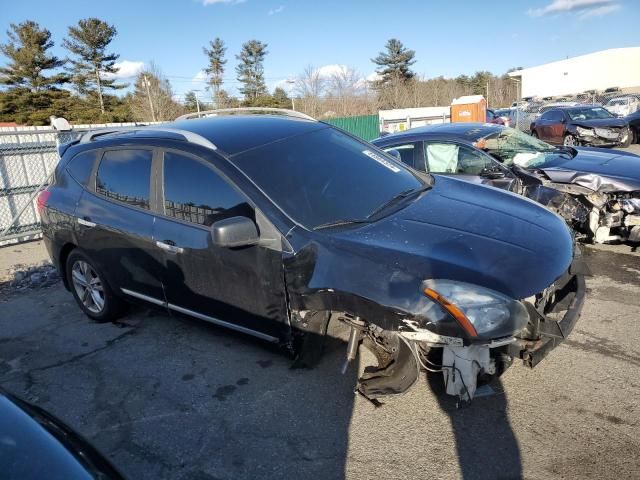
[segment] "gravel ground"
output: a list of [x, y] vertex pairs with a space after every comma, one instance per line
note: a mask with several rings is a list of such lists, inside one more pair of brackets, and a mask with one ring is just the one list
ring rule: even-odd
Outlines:
[[[312, 478], [332, 479], [433, 478], [495, 479], [640, 478], [640, 345], [640, 255], [626, 246], [602, 246], [585, 250], [594, 275], [588, 279], [589, 294], [583, 314], [570, 338], [533, 371], [516, 365], [505, 374], [493, 395], [477, 398], [469, 407], [457, 409], [454, 401], [442, 395], [437, 378], [422, 380], [405, 395], [387, 399], [380, 409], [352, 393], [358, 372], [371, 357], [366, 354], [344, 376], [339, 373], [345, 345], [333, 340], [325, 361], [315, 370], [290, 370], [288, 357], [262, 343], [202, 322], [135, 308], [117, 324], [95, 324], [83, 315], [60, 283], [0, 290], [0, 385], [51, 411], [88, 438], [132, 479], [157, 478], [199, 479]], [[41, 244], [34, 243], [0, 249], [0, 267], [9, 269], [8, 253], [17, 248], [26, 256], [15, 263], [41, 263], [45, 258]]]

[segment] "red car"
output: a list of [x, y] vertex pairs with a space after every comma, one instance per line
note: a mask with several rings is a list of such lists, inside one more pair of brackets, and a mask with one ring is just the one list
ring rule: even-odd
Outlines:
[[603, 146], [607, 147], [618, 146], [628, 147], [631, 142], [631, 135], [627, 121], [617, 117], [601, 106], [573, 106], [575, 107], [555, 108], [549, 109], [531, 123], [531, 135], [552, 144], [570, 146]]
[[487, 109], [486, 112], [486, 123], [490, 123], [494, 124], [505, 125], [505, 121], [504, 117], [499, 114], [498, 111]]

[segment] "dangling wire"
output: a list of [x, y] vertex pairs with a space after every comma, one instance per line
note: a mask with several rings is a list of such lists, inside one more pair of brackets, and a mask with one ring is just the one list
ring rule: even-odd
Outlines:
[[421, 366], [426, 370], [430, 372], [437, 373], [443, 373], [446, 368], [456, 371], [460, 377], [463, 387], [468, 399], [468, 403], [471, 403], [472, 398], [464, 381], [464, 379], [459, 368], [454, 365], [449, 366], [447, 365], [438, 365], [432, 362], [427, 358], [425, 356], [424, 360], [431, 365], [437, 369], [427, 367], [423, 361], [421, 356], [417, 350], [418, 347], [416, 346], [415, 342], [411, 342], [403, 337], [401, 334], [397, 334], [400, 339], [404, 342], [411, 351], [416, 359], [418, 363], [417, 364], [418, 374]]

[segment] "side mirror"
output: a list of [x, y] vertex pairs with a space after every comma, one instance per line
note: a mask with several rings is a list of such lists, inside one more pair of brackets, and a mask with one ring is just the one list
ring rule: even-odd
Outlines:
[[211, 233], [213, 242], [216, 246], [229, 248], [232, 247], [238, 247], [254, 245], [259, 242], [259, 235], [255, 224], [250, 218], [237, 216], [215, 222], [211, 226]]
[[396, 160], [401, 161], [402, 161], [401, 155], [399, 151], [395, 149], [391, 149], [386, 151], [386, 153], [387, 153], [395, 158]]

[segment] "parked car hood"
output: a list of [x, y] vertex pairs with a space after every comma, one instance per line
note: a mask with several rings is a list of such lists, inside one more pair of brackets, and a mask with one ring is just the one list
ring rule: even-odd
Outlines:
[[317, 264], [322, 273], [310, 279], [307, 285], [312, 288], [330, 287], [349, 292], [389, 305], [403, 306], [399, 300], [407, 288], [420, 292], [419, 287], [424, 279], [435, 278], [458, 280], [487, 287], [519, 299], [541, 292], [568, 269], [573, 256], [573, 240], [564, 220], [540, 205], [523, 197], [490, 187], [476, 185], [456, 179], [436, 175], [433, 187], [410, 205], [379, 221], [364, 226], [328, 233], [317, 240], [322, 246], [317, 253]]
[[104, 457], [81, 437], [60, 421], [43, 410], [19, 399], [0, 389], [0, 470], [2, 478], [12, 478], [26, 480], [49, 478], [79, 479], [96, 478], [103, 480], [124, 480], [116, 470]]
[[598, 128], [617, 127], [623, 127], [627, 126], [627, 122], [621, 118], [610, 118], [606, 119], [580, 120], [570, 122], [575, 125], [589, 128], [593, 128], [598, 127]]
[[575, 149], [579, 152], [574, 158], [559, 154], [547, 167], [540, 168], [552, 181], [562, 183], [571, 183], [583, 186], [599, 192], [620, 191], [631, 191], [640, 190], [640, 156], [614, 150], [589, 148], [580, 147]]

